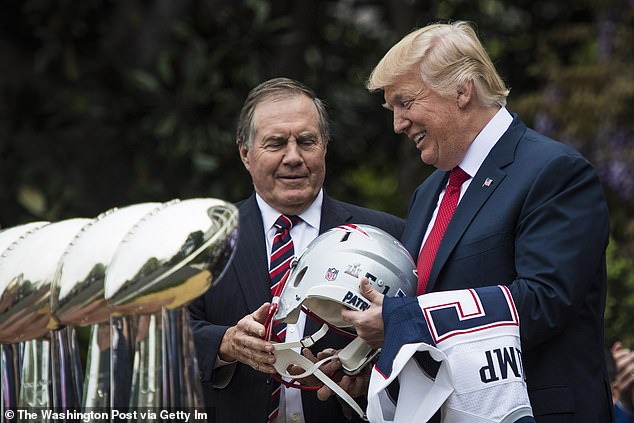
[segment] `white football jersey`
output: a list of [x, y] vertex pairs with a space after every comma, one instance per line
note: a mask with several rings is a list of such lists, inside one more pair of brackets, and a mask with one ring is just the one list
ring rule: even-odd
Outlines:
[[367, 416], [370, 422], [395, 423], [426, 422], [440, 409], [443, 423], [525, 423], [534, 422], [527, 391], [522, 363], [518, 313], [510, 293], [504, 285], [480, 288], [432, 293], [413, 298], [384, 298], [383, 315], [385, 326], [385, 341], [380, 357], [372, 371], [369, 388]]

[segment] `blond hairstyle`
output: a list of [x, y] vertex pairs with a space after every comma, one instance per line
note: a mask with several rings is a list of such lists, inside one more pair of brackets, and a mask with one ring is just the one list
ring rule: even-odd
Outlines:
[[445, 96], [454, 96], [467, 81], [472, 80], [478, 97], [483, 104], [490, 106], [505, 106], [509, 91], [477, 36], [475, 31], [469, 23], [461, 21], [448, 24], [432, 24], [409, 33], [388, 51], [372, 72], [367, 83], [367, 88], [372, 91], [381, 90], [395, 83], [397, 79], [413, 70], [418, 69], [423, 82], [439, 94]]

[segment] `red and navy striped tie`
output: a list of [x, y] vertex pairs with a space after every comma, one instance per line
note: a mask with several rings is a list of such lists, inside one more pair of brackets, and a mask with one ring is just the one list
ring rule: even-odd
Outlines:
[[[280, 215], [274, 225], [277, 230], [272, 243], [269, 274], [271, 282], [271, 292], [273, 296], [284, 275], [289, 268], [294, 256], [294, 248], [292, 239], [290, 233], [292, 227], [302, 220], [299, 216], [293, 216]], [[274, 382], [275, 387], [271, 397], [271, 404], [268, 422], [274, 422], [279, 414], [279, 404], [281, 389], [279, 382]], [[272, 329], [280, 342], [284, 342], [286, 333], [286, 323], [276, 323]]]

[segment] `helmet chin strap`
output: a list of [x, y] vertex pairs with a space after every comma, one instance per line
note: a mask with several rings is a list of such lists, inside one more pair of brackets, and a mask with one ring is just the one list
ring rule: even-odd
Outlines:
[[[274, 294], [265, 324], [265, 332], [263, 338], [272, 342], [274, 349], [273, 353], [276, 359], [274, 366], [280, 376], [292, 379], [301, 379], [313, 375], [328, 387], [351, 407], [362, 419], [368, 421], [365, 413], [352, 397], [333, 380], [319, 369], [324, 364], [336, 358], [340, 359], [344, 372], [351, 375], [356, 374], [361, 371], [365, 364], [379, 352], [379, 350], [373, 350], [358, 337], [337, 353], [318, 361], [314, 363], [293, 349], [302, 347], [309, 348], [322, 338], [328, 331], [330, 325], [325, 321], [319, 330], [310, 336], [298, 341], [276, 343], [272, 341], [274, 317], [279, 306], [281, 292], [288, 279], [290, 272], [290, 268], [282, 278]], [[290, 375], [287, 369], [294, 365], [304, 369], [303, 374]], [[314, 389], [315, 387], [308, 388], [300, 385], [281, 380], [286, 386], [301, 389]]]
[[[279, 374], [283, 377], [298, 379], [313, 375], [328, 387], [351, 407], [362, 419], [367, 420], [365, 413], [351, 396], [328, 376], [319, 369], [324, 364], [336, 358], [340, 358], [340, 354], [351, 345], [355, 344], [351, 350], [343, 355], [348, 356], [355, 355], [352, 349], [359, 349], [358, 345], [357, 338], [337, 354], [325, 358], [314, 363], [293, 349], [299, 347], [310, 347], [327, 333], [328, 329], [328, 324], [323, 324], [319, 331], [311, 336], [295, 342], [273, 343], [274, 350], [273, 353], [277, 359], [274, 365]], [[289, 374], [287, 369], [293, 365], [303, 368], [304, 372], [300, 374]], [[362, 344], [368, 346], [361, 341]]]
[[359, 337], [357, 337], [337, 353], [337, 356], [341, 362], [344, 372], [349, 375], [356, 375], [364, 368], [366, 364], [376, 356], [380, 351], [380, 349], [373, 349]]

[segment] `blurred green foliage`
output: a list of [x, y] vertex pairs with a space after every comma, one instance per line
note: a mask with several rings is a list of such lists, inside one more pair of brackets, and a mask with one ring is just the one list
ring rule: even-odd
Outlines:
[[633, 237], [634, 181], [630, 169], [634, 163], [634, 121], [629, 116], [634, 107], [633, 51], [634, 5], [630, 0], [581, 0], [577, 2], [545, 0], [448, 0], [426, 1], [396, 0], [243, 0], [130, 0], [4, 0], [0, 6], [0, 199], [0, 226], [7, 227], [38, 219], [57, 220], [80, 216], [94, 216], [110, 208], [134, 203], [204, 196], [237, 201], [251, 192], [250, 180], [239, 159], [233, 138], [239, 109], [249, 89], [267, 78], [285, 75], [308, 83], [326, 101], [332, 118], [333, 140], [329, 148], [326, 188], [336, 197], [406, 216], [410, 193], [433, 169], [422, 165], [414, 146], [393, 134], [390, 114], [381, 108], [382, 97], [365, 91], [364, 82], [372, 68], [390, 46], [413, 28], [438, 20], [462, 19], [472, 21], [511, 90], [509, 108], [538, 130], [580, 149], [595, 164], [604, 184], [611, 211], [612, 241], [608, 256], [610, 290], [606, 315], [606, 340], [624, 339], [632, 346], [634, 305]]
[[634, 337], [632, 313], [634, 309], [634, 272], [632, 271], [634, 264], [631, 255], [626, 255], [619, 251], [618, 245], [612, 242], [607, 249], [608, 265], [608, 297], [606, 303], [606, 309], [605, 316], [608, 323], [605, 328], [606, 336], [606, 340], [610, 341], [610, 345], [617, 340], [621, 340], [624, 345], [634, 346]]

